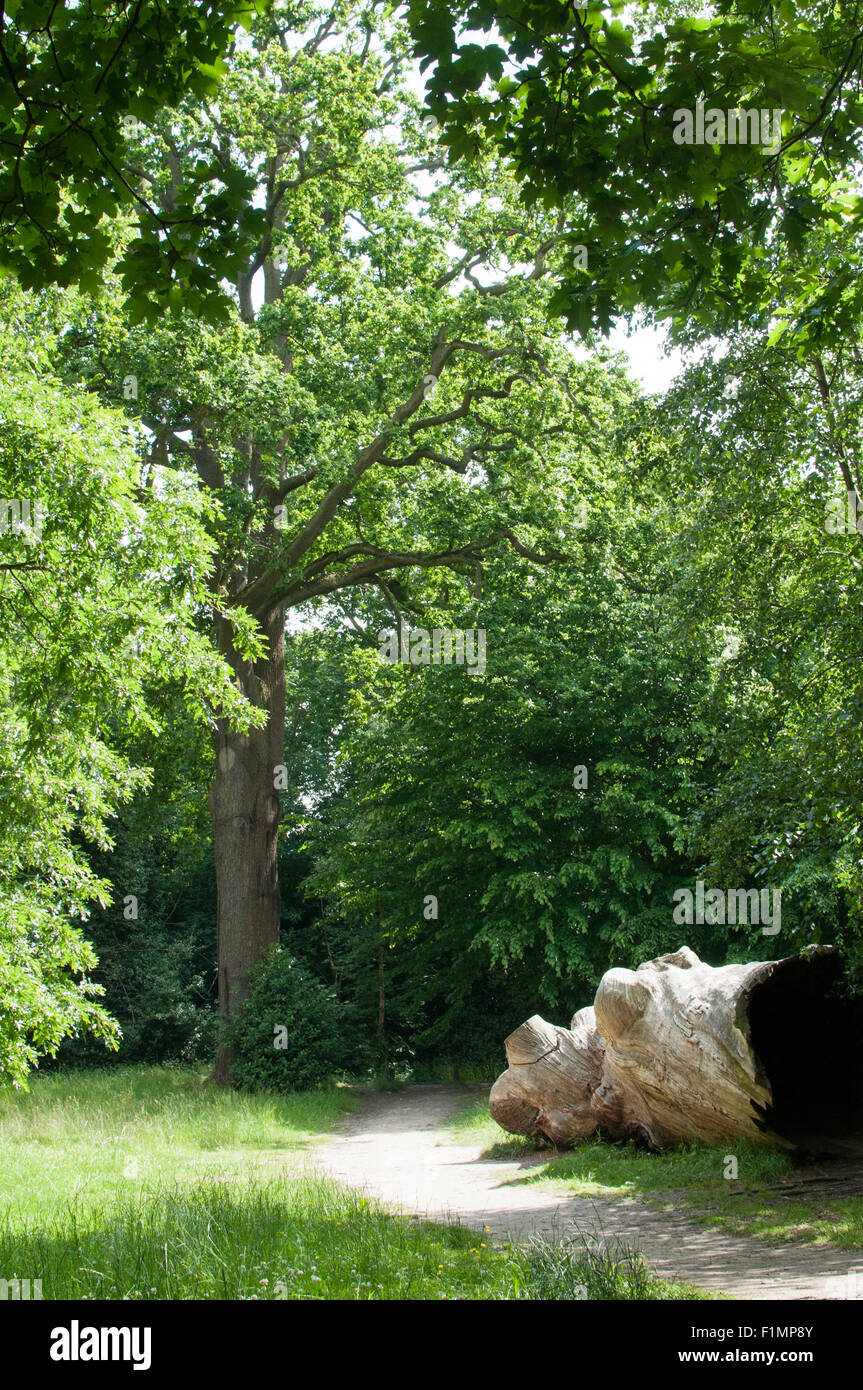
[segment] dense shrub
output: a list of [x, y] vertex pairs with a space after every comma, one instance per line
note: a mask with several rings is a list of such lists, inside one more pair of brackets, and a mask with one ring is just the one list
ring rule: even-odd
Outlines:
[[237, 1011], [229, 1036], [234, 1055], [232, 1078], [236, 1085], [252, 1090], [299, 1091], [325, 1084], [335, 1075], [357, 1071], [363, 1060], [359, 1055], [361, 1043], [351, 1007], [339, 1001], [338, 996], [281, 947], [276, 947], [250, 971], [250, 994]]

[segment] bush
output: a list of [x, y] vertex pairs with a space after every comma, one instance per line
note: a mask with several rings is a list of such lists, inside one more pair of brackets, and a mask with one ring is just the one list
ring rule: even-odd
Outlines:
[[340, 1002], [335, 992], [320, 981], [282, 947], [276, 947], [250, 971], [250, 993], [238, 1010], [228, 1038], [233, 1051], [232, 1078], [235, 1085], [253, 1091], [266, 1089], [281, 1092], [308, 1090], [329, 1082], [334, 1076], [358, 1070], [360, 1042], [352, 1008]]

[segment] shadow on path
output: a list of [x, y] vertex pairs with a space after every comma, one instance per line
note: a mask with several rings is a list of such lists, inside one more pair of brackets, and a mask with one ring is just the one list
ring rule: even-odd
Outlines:
[[610, 1199], [575, 1196], [541, 1184], [512, 1186], [514, 1178], [544, 1158], [509, 1161], [483, 1160], [480, 1147], [453, 1143], [443, 1124], [468, 1100], [488, 1093], [485, 1084], [412, 1086], [398, 1092], [366, 1092], [358, 1110], [338, 1123], [331, 1138], [308, 1155], [319, 1171], [418, 1217], [452, 1221], [518, 1242], [537, 1232], [560, 1238], [584, 1236], [613, 1248], [617, 1241], [639, 1249], [657, 1274], [743, 1299], [863, 1299], [863, 1252], [823, 1246], [774, 1245], [696, 1224], [672, 1213], [652, 1211], [635, 1198]]

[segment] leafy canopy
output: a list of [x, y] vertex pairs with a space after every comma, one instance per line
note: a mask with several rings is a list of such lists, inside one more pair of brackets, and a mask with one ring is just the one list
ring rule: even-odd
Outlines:
[[215, 317], [223, 311], [220, 281], [242, 262], [257, 219], [245, 207], [246, 184], [210, 152], [198, 162], [193, 181], [168, 209], [156, 205], [138, 168], [138, 152], [154, 119], [189, 95], [202, 102], [217, 99], [225, 60], [241, 26], [250, 24], [260, 0], [127, 0], [83, 0], [79, 3], [50, 3], [46, 0], [3, 0], [0, 21], [0, 264], [13, 268], [24, 286], [37, 288], [51, 283], [96, 290], [112, 247], [108, 223], [121, 209], [131, 214], [136, 232], [122, 254], [130, 301], [145, 313], [175, 302], [181, 288], [185, 304]]
[[[818, 343], [829, 341], [860, 317], [861, 297], [854, 259], [835, 257], [813, 271], [800, 264], [808, 232], [846, 230], [859, 242], [863, 204], [855, 179], [861, 153], [863, 42], [858, 7], [845, 1], [717, 0], [701, 17], [684, 16], [679, 5], [658, 0], [592, 0], [581, 6], [538, 0], [410, 0], [409, 13], [417, 50], [429, 70], [428, 95], [452, 158], [472, 157], [488, 136], [510, 160], [528, 203], [563, 209], [574, 198], [577, 206], [567, 214], [568, 240], [588, 246], [588, 272], [573, 253], [551, 304], [578, 331], [607, 330], [614, 318], [638, 308], [683, 327], [719, 335], [734, 323], [766, 324], [784, 303], [773, 280], [780, 266], [801, 269], [808, 282], [796, 319], [802, 334]], [[782, 111], [779, 143], [675, 143], [675, 112], [694, 109], [698, 101], [717, 110]]]

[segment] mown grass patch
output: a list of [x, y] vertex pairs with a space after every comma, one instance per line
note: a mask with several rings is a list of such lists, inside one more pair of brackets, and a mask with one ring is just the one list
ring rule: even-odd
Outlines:
[[863, 1248], [863, 1198], [851, 1197], [828, 1202], [785, 1198], [781, 1194], [769, 1193], [758, 1196], [725, 1194], [706, 1206], [700, 1202], [687, 1202], [694, 1220], [733, 1232], [772, 1241], [823, 1244], [830, 1244], [845, 1248]]
[[483, 1159], [517, 1159], [522, 1156], [540, 1151], [553, 1151], [553, 1146], [540, 1141], [510, 1134], [495, 1122], [488, 1113], [487, 1095], [466, 1101], [447, 1119], [446, 1126], [455, 1143], [481, 1146]]
[[727, 1192], [729, 1183], [724, 1176], [728, 1154], [737, 1159], [737, 1188], [775, 1182], [794, 1170], [792, 1160], [784, 1153], [740, 1141], [722, 1147], [691, 1143], [655, 1153], [630, 1143], [590, 1139], [572, 1149], [561, 1152], [546, 1142], [509, 1135], [489, 1116], [486, 1100], [481, 1098], [464, 1105], [449, 1121], [450, 1132], [462, 1142], [482, 1144], [484, 1158], [506, 1158], [529, 1154], [548, 1157], [524, 1176], [513, 1180], [520, 1183], [559, 1182], [580, 1195], [616, 1194], [639, 1195], [683, 1189], [720, 1193]]
[[729, 1182], [724, 1176], [727, 1156], [737, 1159], [737, 1190], [751, 1190], [776, 1181], [793, 1170], [791, 1161], [785, 1154], [738, 1141], [732, 1145], [714, 1147], [691, 1143], [654, 1154], [634, 1144], [591, 1140], [567, 1152], [558, 1154], [518, 1182], [552, 1181], [565, 1184], [568, 1190], [584, 1195], [653, 1195], [666, 1192], [710, 1194], [720, 1197], [729, 1195]]

